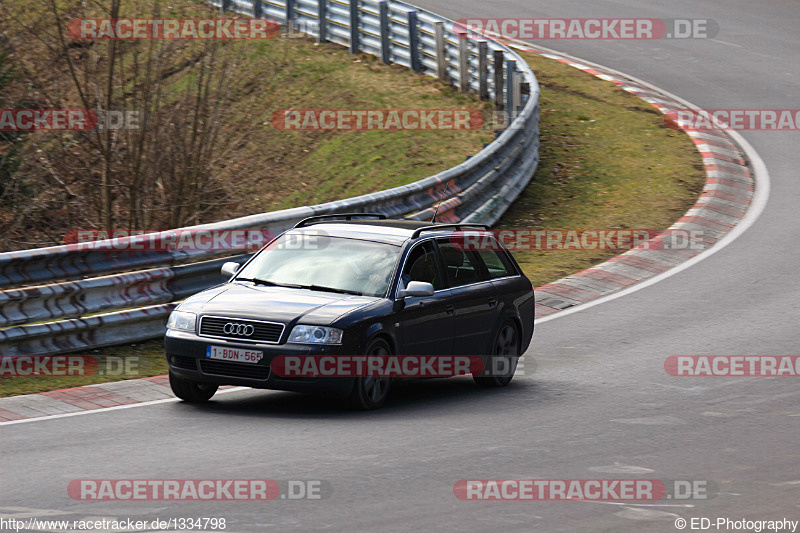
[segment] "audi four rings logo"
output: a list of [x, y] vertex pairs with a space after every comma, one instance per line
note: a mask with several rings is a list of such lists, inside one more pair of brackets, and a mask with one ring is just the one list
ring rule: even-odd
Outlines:
[[223, 332], [228, 335], [234, 335], [247, 337], [251, 336], [254, 332], [254, 326], [247, 324], [230, 322], [225, 324], [223, 328]]

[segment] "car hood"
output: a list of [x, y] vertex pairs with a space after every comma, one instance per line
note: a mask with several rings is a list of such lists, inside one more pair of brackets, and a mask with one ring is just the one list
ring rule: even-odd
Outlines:
[[230, 283], [196, 294], [181, 304], [180, 309], [202, 315], [212, 315], [273, 321], [287, 324], [296, 321], [318, 325], [329, 325], [343, 315], [374, 302], [377, 298], [289, 288], [245, 285], [240, 283]]

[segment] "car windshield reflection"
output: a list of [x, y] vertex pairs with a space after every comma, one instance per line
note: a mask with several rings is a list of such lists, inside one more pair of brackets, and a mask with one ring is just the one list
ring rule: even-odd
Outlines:
[[269, 248], [263, 251], [236, 276], [235, 281], [248, 281], [258, 284], [314, 290], [346, 294], [380, 297], [385, 295], [389, 287], [392, 273], [400, 252], [400, 247], [388, 244], [335, 237], [321, 238], [315, 235], [286, 234], [277, 239]]

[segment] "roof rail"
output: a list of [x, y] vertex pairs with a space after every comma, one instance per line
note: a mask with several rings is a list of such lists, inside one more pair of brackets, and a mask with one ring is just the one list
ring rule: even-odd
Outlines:
[[483, 224], [458, 223], [456, 224], [441, 224], [426, 226], [416, 229], [412, 235], [412, 239], [419, 237], [422, 232], [430, 231], [434, 231], [447, 228], [453, 228], [457, 230], [466, 229], [481, 229], [486, 230], [490, 229], [490, 226]]
[[353, 217], [358, 217], [359, 219], [369, 217], [383, 220], [387, 218], [386, 215], [374, 213], [343, 213], [341, 214], [335, 214], [319, 215], [306, 218], [297, 223], [293, 228], [299, 228], [308, 226], [327, 219], [336, 219], [353, 220]]

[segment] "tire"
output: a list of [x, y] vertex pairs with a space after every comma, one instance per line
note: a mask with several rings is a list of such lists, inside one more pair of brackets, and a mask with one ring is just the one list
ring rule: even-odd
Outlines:
[[191, 403], [203, 403], [208, 401], [217, 392], [218, 385], [203, 384], [199, 383], [179, 377], [170, 372], [169, 377], [170, 386], [174, 394], [182, 400]]
[[[354, 409], [359, 410], [372, 410], [380, 408], [385, 402], [390, 388], [391, 380], [389, 377], [385, 377], [366, 376], [364, 377], [357, 377], [353, 390], [348, 400], [349, 405]], [[388, 343], [382, 339], [375, 339], [370, 344], [364, 355], [371, 355], [386, 356], [391, 354], [391, 349]]]
[[[519, 335], [516, 327], [512, 321], [508, 320], [502, 324], [494, 338], [488, 363], [489, 367], [479, 376], [474, 377], [475, 382], [480, 386], [489, 387], [498, 387], [507, 386], [511, 381], [515, 372], [520, 353], [520, 344]], [[495, 369], [505, 370], [495, 376]], [[502, 368], [499, 361], [504, 361]]]

